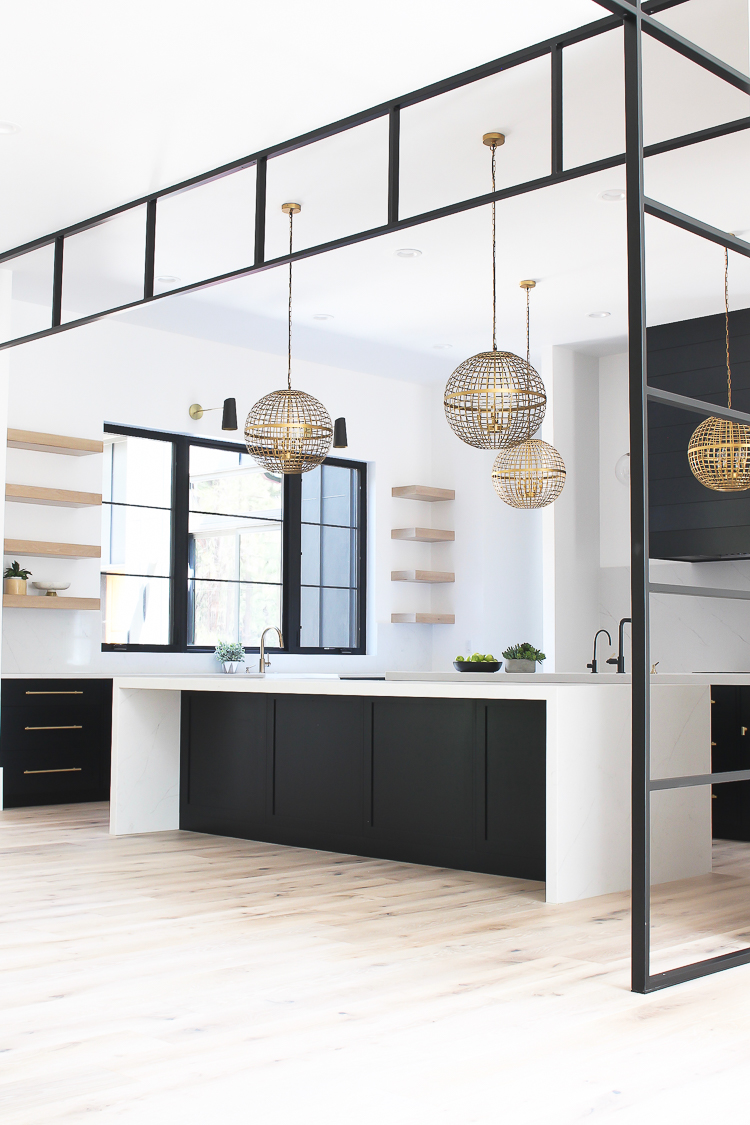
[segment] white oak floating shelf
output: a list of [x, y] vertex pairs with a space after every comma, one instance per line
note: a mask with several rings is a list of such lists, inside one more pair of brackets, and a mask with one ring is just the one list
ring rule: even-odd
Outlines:
[[455, 573], [451, 572], [445, 572], [421, 570], [401, 570], [391, 572], [391, 580], [396, 581], [416, 583], [428, 583], [432, 584], [445, 583], [451, 583], [455, 582]]
[[455, 614], [449, 614], [423, 613], [418, 612], [416, 613], [392, 613], [391, 618], [391, 623], [441, 624], [455, 624]]
[[46, 610], [100, 610], [100, 599], [94, 598], [66, 597], [59, 596], [53, 597], [43, 596], [17, 595], [3, 594], [2, 604], [4, 608], [12, 608]]
[[7, 444], [9, 448], [14, 448], [73, 456], [85, 456], [93, 454], [102, 454], [104, 446], [102, 440], [94, 440], [14, 429], [9, 428], [7, 432]]
[[16, 484], [6, 484], [6, 501], [31, 504], [77, 508], [101, 506], [102, 500], [101, 494]]
[[59, 558], [74, 559], [101, 558], [101, 547], [93, 545], [4, 539], [4, 554], [31, 557]]
[[451, 530], [446, 530], [427, 528], [411, 527], [413, 528], [392, 529], [391, 534], [392, 539], [414, 542], [432, 543], [439, 542], [453, 542], [455, 539], [455, 532]]
[[392, 496], [395, 498], [400, 498], [430, 502], [449, 501], [455, 499], [455, 491], [451, 489], [443, 489], [419, 485], [411, 485], [407, 486], [392, 487]]

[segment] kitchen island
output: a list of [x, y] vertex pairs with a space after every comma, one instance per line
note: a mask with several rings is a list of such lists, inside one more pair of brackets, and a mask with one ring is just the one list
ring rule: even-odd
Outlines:
[[[627, 889], [630, 878], [630, 676], [618, 675], [578, 676], [433, 673], [388, 673], [385, 680], [282, 675], [237, 675], [114, 677], [111, 830], [115, 834], [184, 829], [545, 881], [547, 901], [564, 902]], [[710, 760], [710, 683], [750, 676], [654, 676], [652, 776], [708, 772]], [[708, 788], [670, 791], [669, 807], [654, 828], [652, 877], [655, 883], [705, 873], [711, 869], [711, 794]]]

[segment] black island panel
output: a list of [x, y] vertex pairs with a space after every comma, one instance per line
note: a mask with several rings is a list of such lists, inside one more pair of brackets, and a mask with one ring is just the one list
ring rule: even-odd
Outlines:
[[324, 695], [185, 692], [182, 707], [180, 828], [269, 842], [525, 878], [544, 880], [546, 801], [546, 704], [542, 701], [501, 701]]

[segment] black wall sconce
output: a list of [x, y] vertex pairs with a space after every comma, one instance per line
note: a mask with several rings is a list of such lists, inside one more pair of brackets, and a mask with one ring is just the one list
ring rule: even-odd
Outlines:
[[334, 425], [333, 448], [344, 449], [348, 447], [346, 422], [345, 418], [342, 417], [335, 420]]
[[204, 413], [222, 409], [222, 423], [221, 428], [225, 431], [234, 431], [238, 429], [237, 421], [236, 404], [235, 398], [226, 398], [222, 407], [210, 408], [204, 408], [197, 404], [192, 404], [189, 409], [189, 414], [192, 420], [199, 420], [203, 417]]

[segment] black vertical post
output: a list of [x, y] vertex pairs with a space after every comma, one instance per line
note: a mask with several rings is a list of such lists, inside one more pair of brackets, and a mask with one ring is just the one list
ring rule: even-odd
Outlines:
[[550, 52], [551, 72], [551, 175], [560, 174], [563, 170], [563, 49], [561, 44], [555, 44]]
[[301, 474], [290, 474], [283, 477], [283, 495], [284, 515], [282, 528], [283, 570], [282, 631], [286, 648], [292, 651], [299, 649], [301, 638], [301, 522], [302, 480]]
[[180, 436], [173, 445], [172, 552], [171, 644], [179, 651], [185, 651], [189, 639], [187, 634], [188, 614], [188, 561], [189, 539], [189, 438]]
[[146, 220], [145, 254], [144, 273], [144, 300], [153, 297], [154, 289], [155, 252], [156, 242], [156, 213], [157, 201], [155, 198], [148, 201], [147, 205]]
[[266, 191], [267, 157], [263, 156], [258, 158], [256, 166], [255, 228], [254, 253], [254, 266], [263, 264], [265, 256]]
[[646, 993], [649, 979], [650, 874], [650, 799], [649, 554], [647, 414], [646, 384], [647, 380], [642, 87], [642, 36], [640, 15], [624, 16], [627, 222], [627, 253], [630, 435], [632, 678], [632, 845], [631, 986], [634, 991]]
[[62, 303], [64, 236], [58, 236], [55, 240], [53, 275], [52, 310], [51, 326], [55, 327], [61, 325]]
[[399, 218], [399, 193], [400, 175], [399, 171], [400, 149], [400, 110], [399, 106], [392, 106], [389, 112], [389, 153], [388, 176], [388, 225], [393, 225], [397, 223]]

